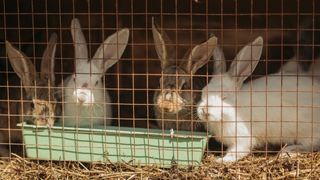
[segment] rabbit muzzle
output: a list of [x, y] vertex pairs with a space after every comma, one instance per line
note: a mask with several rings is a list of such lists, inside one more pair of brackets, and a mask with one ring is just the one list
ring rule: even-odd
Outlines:
[[49, 116], [51, 115], [41, 114], [43, 115], [37, 116], [39, 117], [34, 120], [34, 124], [38, 126], [40, 125], [41, 126], [46, 126], [50, 128], [53, 127], [54, 123], [54, 119]]
[[95, 101], [94, 99], [94, 95], [91, 90], [87, 89], [76, 89], [78, 90], [74, 91], [74, 95], [73, 93], [76, 103], [79, 105], [88, 106], [92, 105]]
[[197, 113], [199, 118], [204, 121], [207, 121], [209, 117], [210, 113], [209, 115], [207, 103], [203, 101], [201, 101], [198, 105], [197, 109]]
[[202, 100], [198, 103], [197, 112], [197, 113], [200, 119], [204, 121], [210, 121], [219, 122], [223, 120], [225, 118], [227, 118], [231, 116], [235, 116], [236, 109], [235, 108], [231, 103], [223, 100], [227, 98], [217, 95], [216, 96], [212, 96], [208, 98], [202, 98], [206, 100]]
[[36, 125], [52, 127], [54, 124], [54, 120], [55, 112], [54, 114], [55, 104], [50, 103], [49, 101], [43, 100], [33, 99], [33, 101], [34, 107], [32, 112], [33, 122]]
[[165, 112], [174, 113], [176, 113], [182, 110], [185, 104], [183, 98], [176, 92], [172, 92], [172, 90], [166, 90], [168, 91], [164, 91], [158, 96], [157, 101], [157, 106]]

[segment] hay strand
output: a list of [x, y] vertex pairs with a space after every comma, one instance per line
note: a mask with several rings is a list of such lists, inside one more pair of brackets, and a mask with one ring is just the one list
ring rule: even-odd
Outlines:
[[211, 179], [215, 178], [246, 179], [277, 179], [298, 178], [315, 179], [320, 177], [320, 153], [310, 153], [306, 154], [299, 154], [295, 156], [276, 156], [258, 157], [250, 156], [236, 163], [230, 164], [219, 164], [214, 161], [215, 155], [208, 155], [203, 161], [203, 165], [199, 167], [191, 167], [181, 168], [173, 167], [170, 169], [161, 169], [154, 165], [139, 167], [131, 165], [130, 162], [112, 163], [91, 163], [69, 162], [62, 162], [42, 161], [26, 159], [13, 154], [11, 160], [0, 160], [0, 175], [1, 179], [160, 179]]

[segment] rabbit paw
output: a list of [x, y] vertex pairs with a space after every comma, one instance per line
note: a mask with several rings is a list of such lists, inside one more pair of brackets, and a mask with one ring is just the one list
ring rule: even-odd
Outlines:
[[219, 163], [225, 163], [223, 164], [230, 163], [237, 161], [237, 158], [235, 156], [231, 155], [227, 155], [221, 158], [217, 158], [215, 161]]
[[235, 153], [231, 151], [232, 152], [227, 153], [224, 157], [220, 158], [217, 159], [216, 162], [223, 163], [232, 163], [237, 161], [243, 158], [249, 154], [250, 153], [242, 153], [246, 151], [242, 150], [244, 151], [240, 153]]
[[291, 145], [289, 146], [288, 146], [282, 149], [280, 153], [280, 157], [284, 158], [285, 157], [296, 157], [301, 153], [299, 152], [306, 151], [304, 147], [305, 146], [299, 145]]
[[294, 158], [299, 156], [297, 155], [301, 154], [297, 152], [293, 152], [283, 151], [285, 152], [281, 152], [279, 155], [280, 158]]

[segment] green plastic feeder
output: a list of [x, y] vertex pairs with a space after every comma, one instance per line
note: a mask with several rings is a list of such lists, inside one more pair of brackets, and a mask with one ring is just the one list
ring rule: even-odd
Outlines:
[[135, 165], [158, 165], [159, 167], [168, 168], [174, 164], [180, 166], [197, 166], [201, 165], [201, 161], [206, 147], [208, 137], [206, 133], [182, 131], [178, 132], [172, 136], [169, 130], [164, 131], [153, 129], [131, 128], [108, 126], [103, 128], [91, 129], [84, 128], [62, 127], [56, 126], [49, 129], [45, 126], [38, 126], [22, 123], [17, 125], [23, 129], [23, 135], [27, 156], [30, 158], [46, 160], [71, 161], [94, 162], [129, 162]]

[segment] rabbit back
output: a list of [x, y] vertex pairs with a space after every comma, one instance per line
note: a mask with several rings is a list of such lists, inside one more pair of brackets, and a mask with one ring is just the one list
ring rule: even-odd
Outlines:
[[237, 97], [238, 99], [237, 109], [242, 116], [244, 121], [248, 120], [252, 117], [251, 122], [247, 123], [248, 127], [252, 127], [252, 136], [257, 137], [262, 142], [266, 142], [277, 144], [281, 141], [288, 143], [307, 143], [307, 141], [314, 141], [315, 138], [318, 143], [320, 142], [320, 132], [316, 130], [320, 128], [320, 94], [319, 90], [320, 86], [318, 83], [314, 83], [310, 77], [282, 76], [279, 74], [274, 74], [253, 81], [250, 83], [244, 85]]

